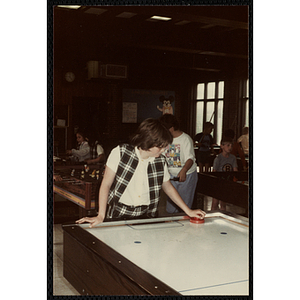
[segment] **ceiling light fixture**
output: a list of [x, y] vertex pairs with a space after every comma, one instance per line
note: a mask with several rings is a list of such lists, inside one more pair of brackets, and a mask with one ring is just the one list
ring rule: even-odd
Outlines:
[[168, 21], [172, 19], [170, 17], [156, 16], [152, 16], [151, 19], [157, 20]]
[[74, 9], [78, 9], [82, 6], [78, 5], [59, 5], [56, 7], [65, 8]]

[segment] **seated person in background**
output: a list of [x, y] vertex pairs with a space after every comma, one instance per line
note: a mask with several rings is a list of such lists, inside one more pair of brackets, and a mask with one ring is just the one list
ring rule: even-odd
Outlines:
[[[223, 137], [221, 141], [221, 145], [220, 146], [222, 151], [215, 159], [213, 165], [213, 172], [223, 172], [238, 171], [237, 161], [235, 155], [231, 154], [233, 143], [231, 138], [227, 137]], [[213, 197], [212, 202], [211, 210], [217, 210], [219, 207], [219, 203], [220, 205], [220, 209], [222, 210], [226, 210], [226, 203], [220, 200], [214, 198]]]
[[208, 172], [210, 167], [210, 157], [213, 152], [213, 144], [214, 146], [213, 139], [211, 133], [214, 127], [214, 126], [211, 122], [207, 122], [204, 124], [204, 128], [203, 132], [197, 134], [194, 138], [195, 145], [198, 146], [197, 155], [197, 162], [199, 166], [199, 169], [200, 173], [204, 172]]
[[231, 154], [232, 154], [237, 157], [240, 157], [243, 169], [243, 171], [247, 170], [247, 162], [246, 162], [244, 153], [239, 143], [234, 140], [235, 136], [235, 132], [231, 129], [229, 129], [225, 131], [223, 136], [228, 138], [231, 139], [233, 144]]
[[205, 212], [199, 209], [195, 210], [191, 210], [184, 202], [176, 190], [170, 182], [170, 177], [167, 166], [166, 159], [162, 154], [173, 139], [171, 133], [162, 124], [159, 120], [151, 119], [146, 119], [141, 124], [129, 144], [120, 145], [113, 149], [108, 158], [103, 179], [101, 185], [99, 193], [99, 211], [97, 217], [85, 217], [75, 222], [79, 223], [90, 222], [90, 228], [103, 222], [104, 218], [129, 219], [151, 217], [156, 217], [157, 215], [161, 189], [190, 217], [204, 218]]
[[242, 135], [238, 138], [237, 142], [240, 143], [241, 143], [242, 148], [245, 155], [246, 156], [250, 155], [249, 154], [249, 129], [248, 127], [244, 127], [242, 130]]
[[90, 158], [90, 147], [88, 143], [87, 139], [84, 134], [84, 133], [79, 131], [79, 132], [76, 133], [76, 136], [78, 144], [78, 149], [74, 149], [68, 150], [65, 152], [69, 155], [73, 155], [69, 158], [73, 161], [76, 162], [83, 162], [88, 159]]
[[[176, 177], [180, 180], [177, 181], [171, 180], [172, 184], [188, 207], [191, 208], [193, 203], [195, 191], [198, 179], [197, 170], [193, 141], [189, 135], [180, 130], [178, 121], [174, 115], [169, 114], [165, 114], [159, 119], [163, 124], [171, 133], [173, 137], [172, 143], [166, 148], [165, 155], [167, 159], [168, 167], [172, 179]], [[172, 201], [168, 199], [166, 209], [168, 213], [177, 213], [179, 210]]]
[[91, 133], [91, 136], [89, 140], [90, 152], [90, 158], [85, 160], [87, 164], [92, 164], [103, 163], [105, 160], [105, 155], [103, 147], [102, 147], [98, 141], [97, 137], [96, 139]]

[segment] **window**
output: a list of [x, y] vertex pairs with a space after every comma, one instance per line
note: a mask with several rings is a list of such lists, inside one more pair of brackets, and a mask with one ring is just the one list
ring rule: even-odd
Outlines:
[[212, 134], [217, 144], [220, 144], [222, 134], [223, 114], [224, 88], [224, 81], [217, 82], [199, 83], [197, 86], [196, 112], [196, 125], [195, 132], [199, 133], [203, 131], [203, 124], [208, 121], [213, 123], [215, 127]]
[[242, 128], [246, 126], [249, 127], [249, 79], [245, 80], [244, 79], [241, 83], [241, 91], [240, 96], [241, 94], [240, 101], [240, 117], [239, 124], [240, 128]]
[[207, 98], [210, 99], [214, 99], [215, 97], [215, 82], [211, 82], [207, 84]]

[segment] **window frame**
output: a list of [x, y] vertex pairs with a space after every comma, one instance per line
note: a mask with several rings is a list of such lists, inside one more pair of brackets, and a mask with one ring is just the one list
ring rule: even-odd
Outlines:
[[[216, 81], [212, 81], [200, 82], [196, 84], [195, 110], [195, 122], [194, 126], [195, 134], [199, 133], [203, 131], [203, 124], [209, 121], [213, 123], [215, 128], [212, 133], [212, 135], [216, 143], [220, 143], [222, 132], [223, 126], [224, 104], [224, 100], [225, 80], [218, 80]], [[197, 102], [203, 102], [202, 123], [202, 129], [197, 128], [197, 120], [198, 122], [197, 115], [198, 114], [197, 107]], [[214, 92], [214, 98], [208, 98], [208, 85], [211, 83], [215, 83]], [[207, 117], [207, 106], [209, 102], [214, 102], [214, 110], [213, 115]], [[223, 101], [223, 107], [221, 121], [222, 124], [218, 124], [219, 106], [219, 101]], [[203, 99], [198, 96], [198, 84], [204, 84], [204, 94]], [[223, 97], [219, 97], [219, 90], [220, 82], [223, 82]], [[220, 126], [221, 126], [221, 130], [218, 130]]]
[[[246, 126], [249, 127], [250, 122], [249, 117], [250, 119], [249, 104], [250, 106], [249, 97], [249, 80], [248, 78], [246, 79], [242, 79], [240, 83], [240, 90], [239, 113], [239, 122], [238, 120], [239, 127], [240, 129]], [[241, 135], [241, 131], [237, 133], [240, 135]]]

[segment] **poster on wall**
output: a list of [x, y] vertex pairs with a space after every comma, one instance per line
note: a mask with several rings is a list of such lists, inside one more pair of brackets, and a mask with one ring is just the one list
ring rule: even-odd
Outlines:
[[133, 102], [123, 102], [122, 123], [137, 123], [137, 103]]
[[[127, 121], [122, 123], [140, 123], [144, 120], [148, 118], [158, 118], [164, 113], [168, 113], [175, 114], [175, 91], [155, 90], [133, 89], [123, 89], [122, 97], [123, 103], [123, 120]], [[130, 105], [134, 103], [136, 104], [136, 114], [137, 122], [129, 122], [133, 120], [132, 114], [133, 116], [133, 106]], [[129, 117], [124, 115], [129, 114]]]

